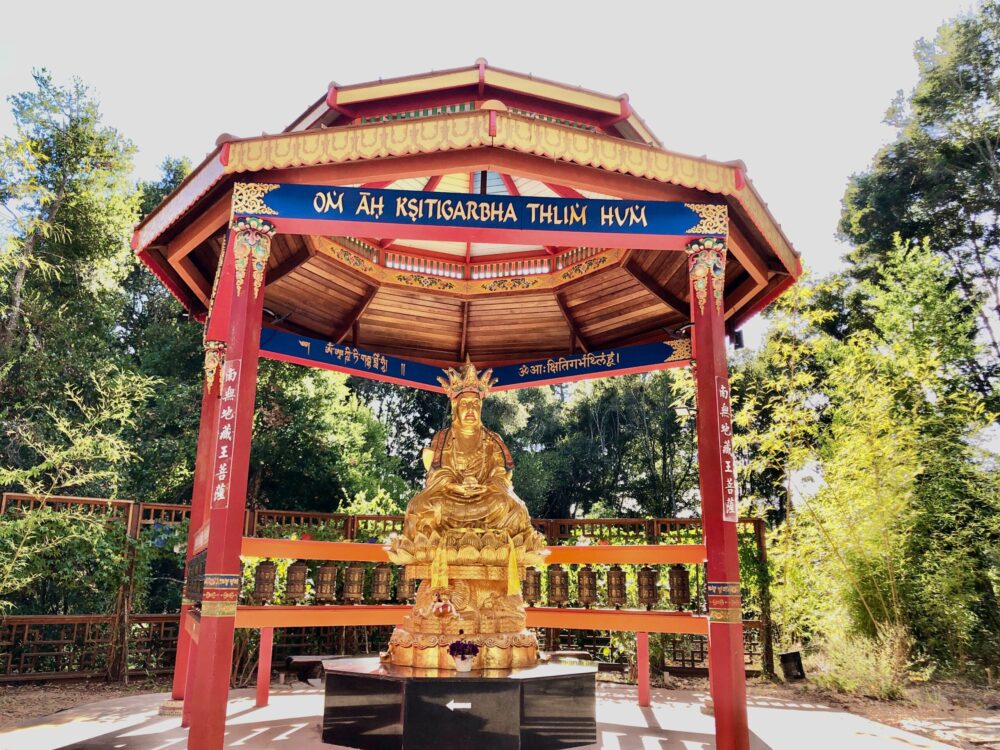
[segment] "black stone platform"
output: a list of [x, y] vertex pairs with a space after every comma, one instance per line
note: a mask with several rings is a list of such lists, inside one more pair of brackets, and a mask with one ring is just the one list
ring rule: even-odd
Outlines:
[[520, 669], [478, 670], [468, 673], [400, 667], [380, 663], [377, 657], [327, 660], [322, 663], [327, 674], [322, 741], [363, 750], [545, 750], [577, 747], [596, 743], [596, 720], [595, 679], [596, 667], [553, 663]]

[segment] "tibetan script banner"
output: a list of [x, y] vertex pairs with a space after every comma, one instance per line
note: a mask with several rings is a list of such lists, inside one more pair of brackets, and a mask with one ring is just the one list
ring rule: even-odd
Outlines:
[[[632, 346], [495, 367], [493, 375], [498, 380], [493, 390], [506, 390], [585, 379], [650, 371], [685, 364], [691, 357], [690, 341], [684, 339]], [[434, 391], [443, 392], [436, 379], [442, 375], [442, 368], [398, 357], [378, 353], [273, 329], [264, 329], [261, 334], [260, 352], [261, 356]]]
[[428, 236], [431, 228], [442, 230], [480, 230], [481, 236], [512, 231], [541, 235], [573, 233], [585, 237], [684, 237], [725, 236], [727, 231], [727, 210], [725, 205], [674, 202], [488, 195], [282, 184], [235, 183], [232, 208], [236, 215], [250, 215], [280, 220], [333, 222], [366, 225], [365, 234], [380, 236], [375, 225], [392, 228], [391, 236], [396, 238]]

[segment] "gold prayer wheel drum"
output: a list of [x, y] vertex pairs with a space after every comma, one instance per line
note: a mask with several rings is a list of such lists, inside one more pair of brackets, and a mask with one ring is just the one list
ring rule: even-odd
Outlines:
[[306, 562], [302, 560], [298, 560], [290, 565], [287, 570], [285, 597], [287, 601], [299, 602], [305, 599], [306, 591], [306, 581], [308, 573], [308, 568]]
[[262, 604], [270, 602], [274, 596], [276, 569], [276, 564], [272, 561], [268, 560], [264, 560], [257, 565], [254, 575], [254, 589], [252, 595], [252, 599], [255, 603]]
[[659, 601], [658, 571], [649, 566], [643, 566], [638, 573], [638, 597], [639, 603], [648, 609], [652, 609]]
[[391, 582], [392, 572], [390, 566], [385, 563], [379, 563], [374, 570], [372, 595], [374, 600], [378, 602], [390, 601], [391, 597]]
[[317, 603], [329, 603], [336, 600], [337, 565], [331, 561], [327, 561], [318, 569], [316, 579], [314, 593], [314, 598]]
[[567, 571], [558, 565], [548, 567], [548, 602], [549, 606], [563, 607], [569, 601], [568, 580], [568, 575]]
[[523, 598], [529, 605], [534, 606], [537, 602], [541, 601], [541, 572], [532, 566], [525, 569], [525, 578], [523, 584], [522, 594]]
[[608, 600], [609, 605], [619, 608], [625, 605], [627, 600], [626, 585], [626, 576], [624, 570], [618, 565], [614, 565], [609, 569], [607, 578]]
[[679, 610], [690, 603], [691, 599], [690, 588], [690, 574], [686, 566], [680, 564], [676, 564], [671, 566], [668, 576], [669, 582], [670, 599], [672, 604]]
[[577, 579], [578, 587], [578, 600], [583, 606], [588, 608], [597, 603], [598, 599], [597, 584], [597, 578], [596, 573], [589, 564], [579, 570]]
[[364, 567], [360, 563], [354, 562], [349, 565], [345, 572], [345, 582], [343, 596], [345, 602], [353, 604], [363, 601], [364, 595], [364, 584], [365, 572]]

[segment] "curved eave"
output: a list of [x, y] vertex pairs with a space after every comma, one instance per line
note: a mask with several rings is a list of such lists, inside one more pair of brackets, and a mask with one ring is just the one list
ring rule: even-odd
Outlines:
[[150, 245], [201, 197], [227, 175], [337, 164], [359, 161], [482, 148], [498, 148], [726, 196], [746, 215], [788, 272], [797, 278], [801, 273], [800, 259], [739, 164], [716, 162], [564, 127], [498, 111], [494, 131], [487, 112], [472, 112], [405, 122], [397, 122], [258, 137], [226, 143], [216, 159], [211, 156], [137, 227], [132, 247], [139, 251]]

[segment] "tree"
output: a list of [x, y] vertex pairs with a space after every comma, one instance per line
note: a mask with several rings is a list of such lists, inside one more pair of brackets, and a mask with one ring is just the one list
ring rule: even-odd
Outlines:
[[[6, 467], [13, 471], [33, 469], [46, 460], [37, 447], [55, 444], [73, 435], [86, 439], [71, 421], [84, 413], [83, 405], [103, 399], [105, 384], [128, 381], [137, 391], [124, 397], [131, 409], [151, 383], [146, 379], [133, 377], [120, 357], [116, 334], [121, 298], [120, 284], [132, 259], [126, 238], [136, 217], [138, 194], [129, 178], [134, 147], [115, 130], [102, 123], [98, 105], [84, 85], [76, 79], [69, 88], [56, 85], [46, 70], [34, 73], [36, 90], [11, 97], [16, 133], [0, 143], [0, 201], [6, 218], [0, 232], [0, 443]], [[113, 485], [95, 477], [93, 484], [75, 484], [77, 491], [108, 493]]]
[[946, 262], [931, 251], [927, 243], [907, 244], [897, 239], [875, 278], [840, 291], [857, 295], [871, 324], [839, 340], [824, 333], [816, 321], [801, 333], [814, 343], [816, 365], [824, 375], [809, 382], [810, 399], [823, 405], [814, 440], [818, 488], [812, 497], [801, 492], [795, 514], [778, 530], [773, 548], [775, 615], [787, 641], [821, 641], [841, 632], [862, 634], [897, 654], [892, 663], [901, 669], [911, 650], [939, 665], [952, 670], [996, 662], [1000, 620], [996, 594], [1000, 516], [996, 471], [979, 460], [972, 438], [991, 418], [980, 395], [967, 387], [961, 364], [975, 355], [969, 334], [976, 322], [952, 282]]
[[908, 99], [900, 92], [886, 119], [898, 132], [895, 140], [876, 154], [871, 169], [852, 178], [844, 197], [840, 232], [856, 246], [850, 257], [855, 278], [875, 280], [897, 233], [907, 238], [928, 238], [933, 251], [947, 262], [950, 276], [966, 306], [977, 316], [979, 337], [987, 346], [978, 356], [963, 363], [973, 385], [983, 396], [996, 399], [996, 385], [1000, 370], [1000, 4], [992, 0], [983, 4], [977, 14], [961, 17], [942, 26], [933, 42], [921, 40], [914, 51], [921, 78]]
[[821, 432], [823, 399], [818, 394], [823, 375], [819, 357], [828, 340], [823, 329], [832, 316], [825, 306], [816, 304], [819, 297], [841, 297], [844, 284], [834, 278], [818, 285], [805, 277], [770, 306], [767, 314], [769, 325], [761, 350], [743, 356], [735, 362], [731, 379], [734, 408], [734, 447], [737, 452], [742, 495], [752, 515], [767, 513], [776, 524], [782, 522], [791, 510], [793, 476], [815, 459], [817, 441]]

